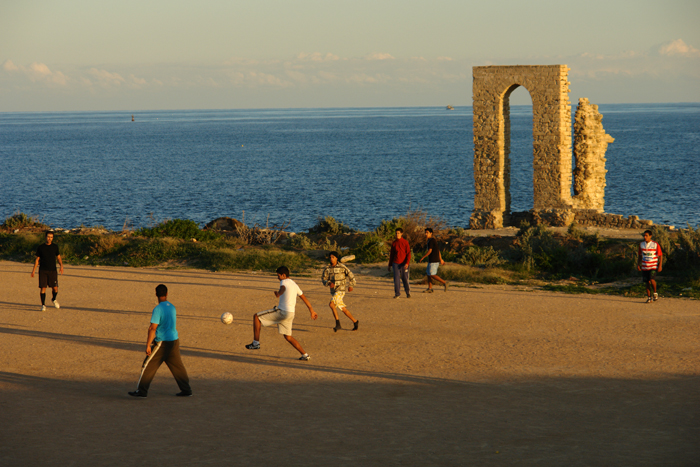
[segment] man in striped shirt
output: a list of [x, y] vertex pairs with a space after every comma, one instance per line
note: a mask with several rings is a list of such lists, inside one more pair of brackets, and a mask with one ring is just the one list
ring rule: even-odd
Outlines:
[[[658, 300], [657, 288], [655, 279], [655, 274], [662, 271], [662, 252], [660, 247], [657, 242], [652, 241], [652, 231], [646, 230], [643, 235], [644, 241], [640, 243], [638, 251], [638, 262], [637, 269], [643, 273], [643, 279], [646, 285], [647, 294], [648, 298], [646, 304]], [[651, 293], [653, 287], [653, 300]]]

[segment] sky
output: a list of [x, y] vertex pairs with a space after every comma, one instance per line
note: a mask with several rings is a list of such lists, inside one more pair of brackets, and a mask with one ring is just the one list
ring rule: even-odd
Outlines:
[[[617, 103], [700, 102], [700, 0], [589, 0], [585, 1], [505, 0], [201, 0], [197, 2], [177, 0], [0, 0], [0, 112], [31, 111], [76, 111], [273, 108], [381, 107], [472, 105], [472, 66], [568, 64], [572, 104], [584, 96], [596, 104]], [[531, 103], [529, 93], [520, 89], [511, 96], [512, 105]]]

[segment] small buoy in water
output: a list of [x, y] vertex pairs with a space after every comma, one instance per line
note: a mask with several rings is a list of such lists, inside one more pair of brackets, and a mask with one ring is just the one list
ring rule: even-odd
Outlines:
[[134, 120], [134, 115], [132, 115], [132, 123]]

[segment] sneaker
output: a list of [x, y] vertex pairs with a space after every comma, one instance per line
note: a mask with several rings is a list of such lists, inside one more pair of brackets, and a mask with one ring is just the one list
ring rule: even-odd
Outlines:
[[397, 295], [392, 298], [396, 299], [400, 298], [400, 295]]
[[304, 353], [299, 359], [299, 360], [306, 361], [310, 360], [310, 357], [308, 353]]
[[43, 312], [47, 311], [46, 310], [46, 306], [44, 305], [42, 305], [41, 310]]
[[53, 304], [56, 309], [59, 309], [60, 307], [59, 303], [55, 300], [54, 299]]
[[411, 298], [411, 294], [409, 293], [407, 293], [407, 298]]
[[132, 391], [128, 392], [129, 395], [133, 397], [142, 398], [146, 398], [147, 396], [146, 394], [136, 390], [137, 391]]
[[658, 293], [654, 293], [653, 296], [653, 301], [657, 301], [658, 299]]
[[430, 289], [427, 289], [422, 292], [424, 293], [434, 293], [434, 291], [431, 287]]
[[446, 281], [444, 284], [444, 291], [447, 292], [448, 288], [448, 284]]
[[353, 331], [354, 331], [358, 330], [359, 324], [359, 320], [356, 320], [353, 325]]
[[193, 395], [193, 393], [180, 392], [176, 394], [174, 394], [178, 397], [192, 397]]
[[337, 331], [342, 329], [341, 325], [339, 324], [338, 324], [333, 328], [334, 332], [338, 332]]
[[253, 342], [253, 343], [246, 345], [245, 348], [249, 350], [256, 350], [260, 349], [260, 344], [258, 343]]
[[648, 297], [647, 301], [644, 303], [650, 303], [652, 302], [652, 298], [650, 297]]

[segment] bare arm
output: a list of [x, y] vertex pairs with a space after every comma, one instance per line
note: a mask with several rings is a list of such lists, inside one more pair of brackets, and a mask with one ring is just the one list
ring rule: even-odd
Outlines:
[[148, 329], [148, 333], [146, 349], [146, 353], [147, 355], [151, 355], [151, 345], [154, 339], [155, 339], [156, 331], [158, 324], [152, 323], [151, 323]]
[[282, 285], [279, 290], [274, 292], [275, 297], [279, 298], [282, 294], [284, 294], [286, 287]]
[[62, 259], [60, 255], [57, 255], [57, 259], [60, 266], [60, 269], [59, 269], [61, 276], [63, 273], [63, 266]]
[[421, 262], [427, 257], [431, 254], [432, 250], [433, 249], [429, 249], [426, 254], [422, 257], [421, 258], [419, 261], [419, 263]]
[[37, 266], [39, 265], [40, 257], [36, 257], [36, 258], [33, 269], [32, 270], [30, 277], [34, 277]]
[[445, 263], [445, 262], [442, 258], [440, 250], [439, 252], [439, 260], [441, 265], [444, 265]]
[[314, 311], [312, 306], [303, 293], [300, 297], [310, 311], [311, 317], [314, 320], [316, 320], [318, 315]]

